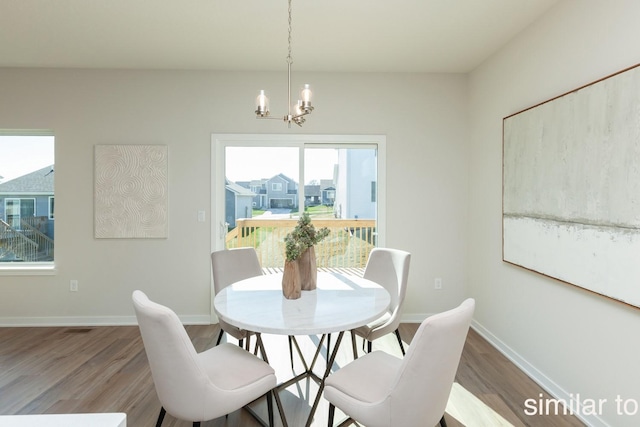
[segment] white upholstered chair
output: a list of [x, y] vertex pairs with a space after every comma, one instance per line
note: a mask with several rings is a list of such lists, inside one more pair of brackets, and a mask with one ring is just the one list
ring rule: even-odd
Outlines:
[[160, 427], [167, 412], [178, 419], [192, 421], [194, 426], [199, 426], [201, 421], [211, 420], [228, 414], [241, 408], [262, 396], [266, 396], [269, 416], [269, 426], [273, 425], [272, 391], [277, 383], [274, 371], [269, 365], [252, 354], [235, 345], [225, 343], [198, 354], [177, 315], [171, 309], [151, 301], [143, 292], [136, 290], [132, 296], [135, 311], [157, 394], [162, 406], [156, 426]]
[[[243, 247], [216, 251], [211, 253], [211, 258], [214, 289], [216, 295], [224, 288], [235, 282], [252, 277], [258, 276], [263, 274], [261, 266], [255, 249], [251, 247]], [[243, 346], [243, 340], [247, 338], [247, 350], [249, 347], [249, 339], [252, 332], [240, 329], [225, 322], [219, 318], [220, 331], [216, 345], [220, 343], [222, 337], [225, 332], [238, 340], [241, 347]]]
[[362, 337], [367, 344], [367, 351], [371, 353], [372, 341], [391, 332], [395, 333], [403, 356], [405, 352], [398, 328], [401, 320], [401, 311], [406, 293], [411, 254], [403, 250], [384, 248], [375, 248], [370, 252], [365, 269], [364, 278], [371, 280], [381, 285], [389, 292], [391, 299], [389, 310], [380, 319], [351, 331], [352, 343], [354, 359], [357, 358], [357, 351], [355, 335]]
[[467, 299], [457, 308], [428, 317], [419, 327], [403, 359], [398, 358], [381, 351], [369, 353], [345, 366], [329, 376], [325, 382], [324, 396], [329, 402], [329, 426], [333, 426], [335, 407], [339, 408], [352, 419], [369, 427], [394, 427], [435, 426], [439, 419], [442, 426], [446, 426], [444, 414], [475, 307], [474, 299]]
[[[249, 278], [262, 275], [263, 273], [257, 254], [254, 248], [250, 247], [237, 248], [215, 251], [211, 253], [212, 270], [215, 294], [235, 282]], [[247, 339], [246, 348], [249, 351], [249, 341], [253, 332], [240, 329], [227, 323], [221, 319], [218, 319], [219, 323], [221, 329], [217, 339], [216, 346], [220, 343], [224, 331], [239, 341], [239, 346], [243, 347], [243, 340]], [[292, 369], [293, 369], [293, 356], [292, 343], [293, 337], [289, 336], [290, 357]], [[257, 345], [254, 353], [257, 353]]]

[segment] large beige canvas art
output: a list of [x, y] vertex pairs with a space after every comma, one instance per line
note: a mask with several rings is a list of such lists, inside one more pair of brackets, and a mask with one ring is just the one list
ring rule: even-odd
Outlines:
[[166, 238], [168, 234], [168, 200], [167, 187], [168, 165], [168, 151], [166, 145], [95, 145], [94, 233], [96, 238]]
[[629, 304], [640, 307], [640, 66], [635, 66], [508, 117], [504, 119], [503, 219], [503, 260]]

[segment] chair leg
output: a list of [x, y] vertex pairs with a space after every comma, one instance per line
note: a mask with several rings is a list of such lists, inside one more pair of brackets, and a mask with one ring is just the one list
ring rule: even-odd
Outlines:
[[244, 348], [244, 339], [240, 339], [238, 344], [240, 348]]
[[330, 403], [329, 409], [328, 422], [328, 427], [333, 427], [334, 417], [335, 411], [335, 407], [334, 405]]
[[367, 353], [371, 353], [372, 351], [372, 341], [367, 341]]
[[447, 422], [446, 424], [444, 413], [440, 421], [440, 426], [443, 427], [447, 427]]
[[157, 420], [156, 427], [160, 427], [161, 426], [166, 413], [166, 410], [162, 406], [161, 409]]
[[294, 368], [293, 355], [293, 351], [292, 340], [293, 340], [292, 336], [288, 336], [288, 342], [289, 346], [290, 356], [291, 369], [293, 370]]
[[221, 328], [216, 342], [216, 346], [220, 344], [222, 337], [224, 333], [224, 332]]
[[405, 352], [402, 341], [401, 336], [399, 332], [399, 329], [396, 329], [395, 332], [395, 334], [397, 338], [400, 348], [402, 352], [402, 355], [405, 356]]
[[331, 335], [330, 332], [327, 336], [327, 357], [327, 361], [329, 360], [330, 356], [330, 347], [331, 339]]
[[267, 404], [268, 410], [268, 423], [269, 427], [273, 427], [274, 425], [274, 421], [273, 404], [272, 397], [273, 391], [270, 391], [266, 393]]
[[200, 427], [200, 424], [202, 423], [198, 422], [193, 422], [193, 427]]
[[357, 352], [356, 339], [356, 335], [354, 331], [352, 330], [351, 329], [352, 348], [354, 359], [355, 361], [358, 357]]

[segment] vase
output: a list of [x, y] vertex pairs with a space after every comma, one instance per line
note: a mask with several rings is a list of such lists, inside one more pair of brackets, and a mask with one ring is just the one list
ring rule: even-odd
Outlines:
[[285, 260], [282, 282], [282, 289], [284, 297], [288, 299], [298, 299], [301, 295], [301, 282], [299, 266], [299, 259], [291, 261]]
[[298, 259], [301, 284], [301, 290], [315, 290], [317, 285], [317, 273], [315, 251], [313, 245], [304, 251]]

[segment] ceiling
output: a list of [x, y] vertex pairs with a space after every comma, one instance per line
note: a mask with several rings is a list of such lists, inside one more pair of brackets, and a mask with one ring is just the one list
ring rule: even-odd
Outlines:
[[[287, 0], [0, 0], [0, 67], [33, 67], [234, 70], [286, 70], [287, 42]], [[293, 0], [293, 69], [301, 71], [354, 72], [470, 72], [560, 0]]]

